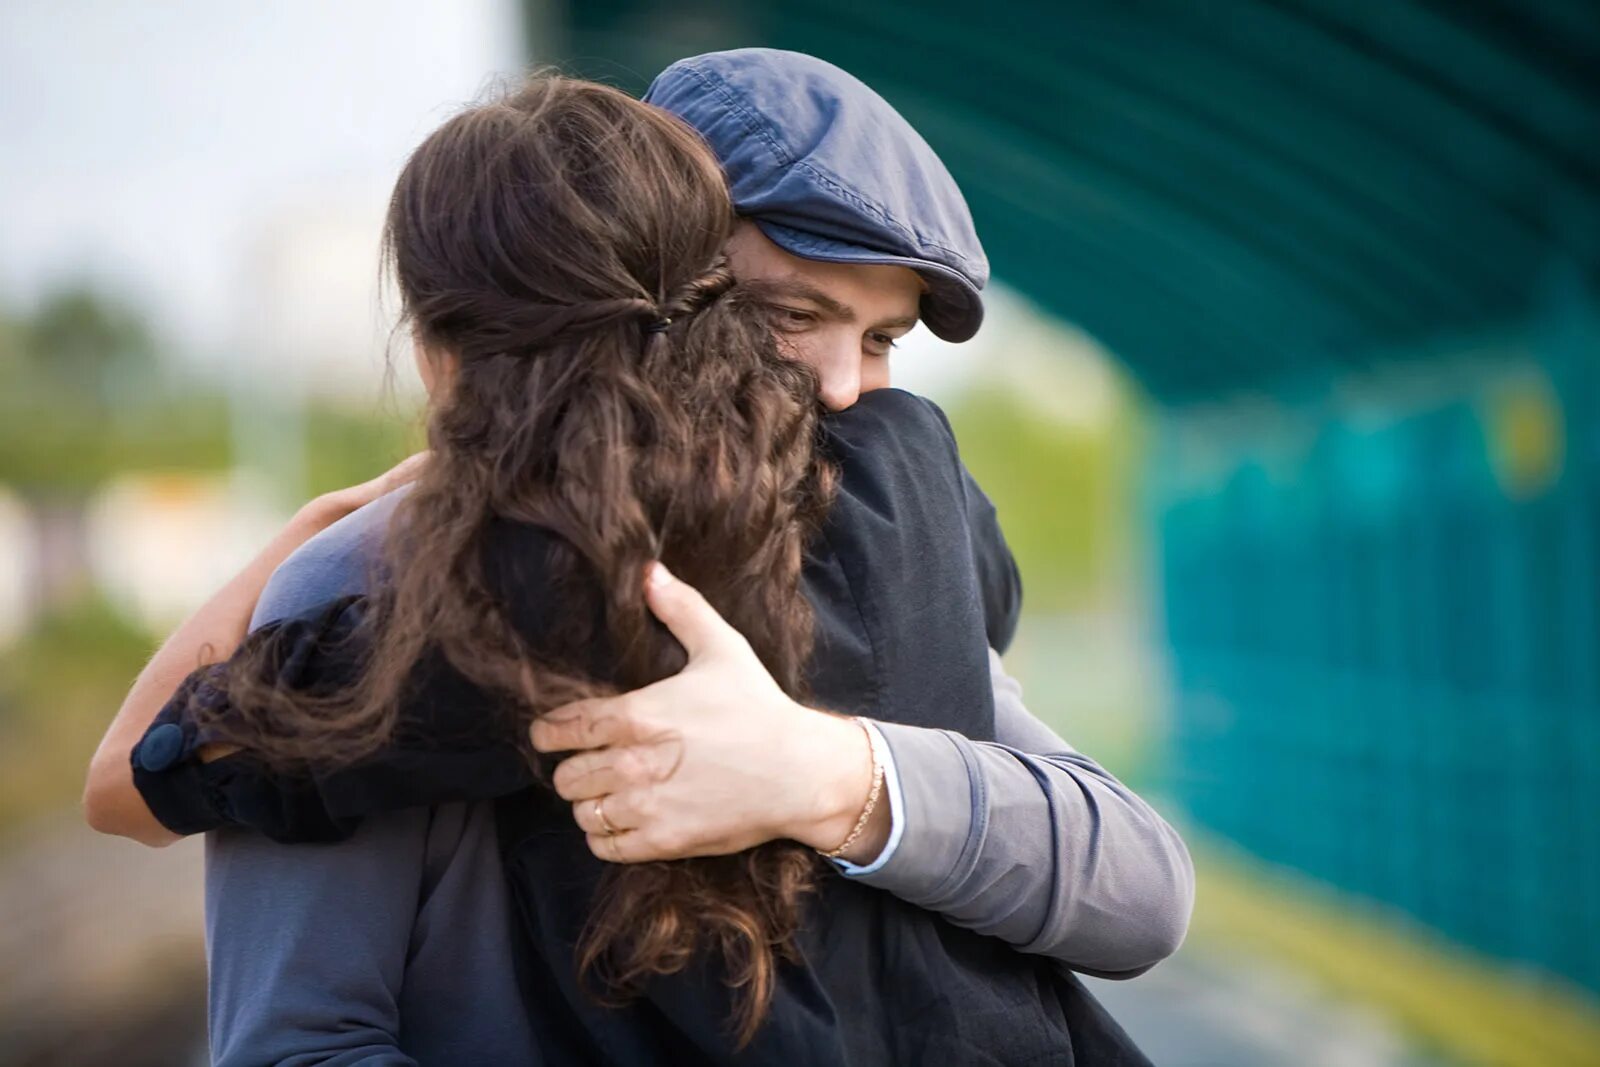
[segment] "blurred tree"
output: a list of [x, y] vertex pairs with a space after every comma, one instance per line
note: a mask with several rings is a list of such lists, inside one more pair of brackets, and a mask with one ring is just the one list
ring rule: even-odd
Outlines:
[[[13, 822], [71, 801], [81, 786], [82, 769], [110, 714], [150, 649], [152, 637], [119, 616], [92, 586], [87, 543], [89, 505], [107, 482], [126, 473], [166, 471], [221, 474], [236, 460], [229, 421], [236, 413], [219, 380], [202, 374], [173, 374], [162, 344], [136, 310], [81, 285], [51, 295], [30, 315], [0, 313], [0, 489], [17, 493], [29, 517], [32, 560], [24, 616], [35, 621], [16, 644], [0, 649], [0, 831]], [[304, 434], [310, 492], [322, 492], [371, 478], [417, 446], [413, 412], [385, 405], [354, 409], [318, 402], [292, 423], [272, 426], [264, 448], [281, 448], [288, 433]]]
[[20, 385], [23, 372], [24, 344], [18, 324], [9, 316], [0, 311], [0, 397], [11, 395], [12, 390]]
[[48, 296], [27, 326], [24, 353], [32, 362], [31, 371], [59, 395], [100, 415], [108, 414], [116, 407], [152, 393], [160, 386], [161, 369], [157, 362], [155, 341], [143, 318], [133, 310], [78, 283]]
[[22, 641], [0, 651], [0, 837], [13, 826], [33, 816], [71, 804], [80, 793], [88, 761], [109, 720], [153, 646], [153, 636], [128, 623], [103, 600], [92, 594], [46, 611]]
[[163, 382], [154, 337], [136, 311], [76, 284], [48, 296], [30, 318], [7, 320], [0, 335], [0, 477], [34, 499], [77, 496], [103, 482], [109, 472], [128, 466], [126, 430], [130, 423], [148, 422], [151, 407], [161, 397]]
[[0, 481], [19, 491], [33, 520], [35, 561], [29, 597], [36, 608], [65, 603], [85, 592], [88, 581], [86, 509], [93, 492], [115, 473], [145, 465], [152, 453], [181, 459], [181, 466], [219, 465], [226, 460], [222, 419], [205, 414], [210, 403], [192, 407], [169, 395], [154, 336], [139, 312], [82, 284], [72, 284], [46, 297], [29, 318], [7, 320], [0, 336]]

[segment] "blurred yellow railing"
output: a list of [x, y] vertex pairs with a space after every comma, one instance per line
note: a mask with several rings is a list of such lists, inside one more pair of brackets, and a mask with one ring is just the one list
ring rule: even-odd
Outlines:
[[1467, 1062], [1502, 1067], [1593, 1067], [1600, 1064], [1600, 1003], [1560, 981], [1510, 971], [1506, 963], [1487, 958], [1423, 930], [1398, 913], [1376, 910], [1284, 868], [1262, 864], [1225, 843], [1185, 828], [1199, 878], [1190, 942], [1220, 951], [1254, 949], [1303, 969], [1340, 993], [1376, 1004], [1447, 1052]]

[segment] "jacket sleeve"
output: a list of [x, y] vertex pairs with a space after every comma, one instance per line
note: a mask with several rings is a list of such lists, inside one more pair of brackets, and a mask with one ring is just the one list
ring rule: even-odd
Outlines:
[[1019, 568], [1001, 530], [995, 508], [963, 463], [961, 468], [969, 528], [972, 537], [974, 561], [978, 576], [990, 646], [1002, 653], [1009, 648], [1019, 624], [1022, 605], [1022, 584]]
[[[226, 717], [229, 698], [219, 682], [224, 665], [208, 665], [189, 674], [130, 753], [134, 782], [155, 817], [175, 833], [190, 834], [227, 826], [247, 827], [279, 842], [336, 841], [349, 836], [364, 815], [460, 800], [486, 800], [512, 793], [535, 782], [532, 762], [515, 742], [504, 715], [461, 677], [445, 671], [425, 671], [421, 686], [409, 692], [400, 718], [412, 729], [368, 758], [332, 769], [291, 773], [269, 769], [247, 751], [203, 763], [196, 752], [210, 739], [196, 724], [193, 708], [199, 703]], [[234, 660], [267, 643], [279, 687], [310, 689], [348, 681], [361, 645], [351, 638], [360, 620], [364, 598], [354, 594], [331, 602], [311, 617], [272, 622], [249, 634]], [[451, 732], [426, 729], [430, 707], [448, 712]]]
[[227, 828], [208, 836], [206, 844], [206, 927], [209, 968], [209, 1033], [215, 1067], [263, 1067], [270, 1064], [360, 1065], [364, 1067], [415, 1067], [417, 1061], [401, 1049], [400, 996], [420, 898], [429, 810], [417, 809], [370, 819], [349, 840], [315, 848], [287, 847], [243, 830]]
[[924, 396], [916, 398], [936, 415], [946, 435], [960, 473], [963, 503], [990, 646], [1003, 653], [1009, 648], [1019, 623], [1022, 605], [1022, 585], [1020, 571], [1000, 526], [996, 509], [959, 456], [959, 450], [951, 424], [942, 409]]
[[521, 986], [510, 936], [518, 921], [499, 857], [494, 803], [472, 803], [388, 812], [365, 819], [348, 840], [317, 846], [287, 846], [238, 828], [224, 828], [206, 838], [206, 920], [211, 1050], [217, 1067], [308, 1066], [412, 1067], [416, 1063], [523, 1065], [539, 1061], [534, 1023]]
[[952, 731], [878, 722], [894, 754], [905, 808], [903, 838], [882, 868], [856, 879], [941, 914], [959, 925], [1003, 939], [1021, 951], [1047, 956], [1083, 973], [1114, 979], [1135, 978], [1177, 950], [1186, 935], [1194, 898], [1194, 870], [1188, 850], [1178, 833], [1149, 805], [1089, 757], [1077, 751], [1024, 708], [1019, 686], [991, 655], [996, 699], [996, 743], [974, 741]]

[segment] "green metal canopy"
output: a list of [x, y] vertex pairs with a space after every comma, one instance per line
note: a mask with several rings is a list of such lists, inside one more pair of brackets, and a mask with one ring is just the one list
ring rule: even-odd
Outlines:
[[672, 59], [712, 49], [758, 44], [806, 51], [836, 62], [878, 89], [926, 135], [967, 193], [997, 277], [1097, 336], [1157, 400], [1171, 402], [1317, 377], [1384, 358], [1421, 339], [1470, 330], [1521, 316], [1551, 272], [1600, 278], [1600, 4], [1592, 0], [1239, 0], [1086, 0], [1050, 5], [814, 0], [751, 4], [588, 0], [561, 7], [529, 2], [532, 53], [637, 92]]

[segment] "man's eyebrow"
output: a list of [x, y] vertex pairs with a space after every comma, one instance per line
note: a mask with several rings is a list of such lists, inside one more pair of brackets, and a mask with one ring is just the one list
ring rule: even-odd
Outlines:
[[842, 321], [852, 321], [856, 316], [855, 309], [835, 299], [811, 283], [797, 277], [764, 280], [758, 285], [762, 297], [787, 297], [810, 301], [829, 316]]
[[[855, 309], [835, 299], [813, 284], [801, 278], [791, 278], [765, 280], [758, 284], [764, 298], [785, 297], [810, 301], [830, 317], [845, 322], [854, 321], [857, 316]], [[883, 329], [915, 326], [920, 316], [914, 313], [873, 324], [873, 328]]]

